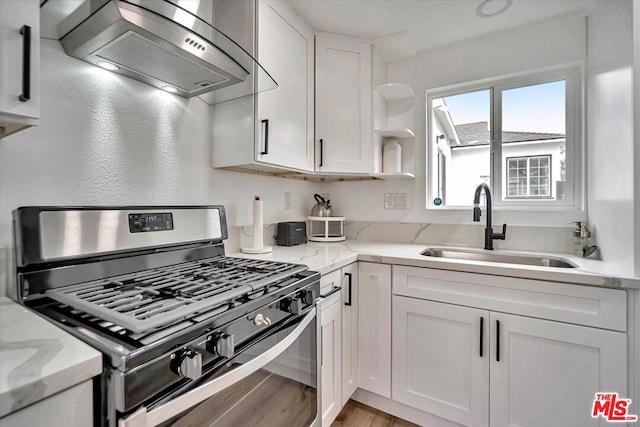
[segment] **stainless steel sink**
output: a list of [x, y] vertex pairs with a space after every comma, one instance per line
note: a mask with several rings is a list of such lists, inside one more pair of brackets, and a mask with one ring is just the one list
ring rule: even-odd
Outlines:
[[511, 254], [488, 252], [476, 252], [468, 250], [433, 248], [427, 248], [420, 254], [425, 256], [449, 259], [455, 259], [490, 262], [527, 265], [561, 268], [576, 268], [577, 266], [568, 260], [557, 257], [545, 257], [532, 255], [518, 254]]

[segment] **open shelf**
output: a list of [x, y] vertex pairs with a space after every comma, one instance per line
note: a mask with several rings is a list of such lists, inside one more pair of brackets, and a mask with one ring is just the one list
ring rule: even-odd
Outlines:
[[378, 129], [374, 132], [383, 138], [395, 138], [402, 139], [415, 138], [414, 132], [410, 129]]
[[409, 172], [402, 172], [398, 173], [375, 173], [372, 175], [376, 178], [384, 180], [395, 180], [412, 179], [416, 178], [414, 174]]
[[387, 83], [385, 84], [377, 85], [376, 90], [382, 97], [386, 101], [393, 101], [414, 98], [414, 94], [413, 90], [409, 85], [400, 83]]

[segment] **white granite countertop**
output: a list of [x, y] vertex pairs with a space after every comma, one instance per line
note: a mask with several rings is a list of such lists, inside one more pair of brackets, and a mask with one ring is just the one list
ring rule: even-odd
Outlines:
[[102, 357], [101, 353], [45, 320], [25, 307], [18, 304], [5, 297], [0, 297], [0, 418], [11, 413], [100, 374], [102, 370]]
[[[324, 274], [358, 260], [365, 261], [477, 273], [514, 277], [618, 288], [640, 289], [640, 277], [620, 276], [602, 261], [579, 258], [571, 254], [530, 252], [505, 250], [495, 250], [494, 253], [516, 253], [565, 258], [575, 264], [578, 268], [564, 268], [533, 266], [476, 261], [447, 259], [428, 257], [419, 254], [429, 245], [355, 240], [348, 240], [343, 242], [323, 243], [310, 242], [304, 245], [288, 247], [274, 246], [271, 253], [255, 255], [241, 253], [227, 254], [233, 256], [306, 264], [310, 269]], [[476, 250], [471, 248], [463, 248], [469, 250]]]
[[[4, 297], [0, 297], [0, 417], [4, 416], [63, 390], [100, 374], [102, 370], [102, 356], [99, 352], [43, 319], [28, 309]], [[257, 255], [234, 253], [227, 255], [305, 264], [311, 269], [324, 274], [356, 261], [365, 261], [534, 279], [619, 288], [640, 289], [640, 277], [630, 277], [620, 276], [602, 261], [587, 260], [567, 254], [559, 254], [496, 250], [495, 253], [506, 252], [530, 253], [540, 256], [555, 256], [567, 259], [579, 267], [575, 268], [559, 268], [433, 258], [420, 255], [427, 245], [355, 240], [348, 240], [344, 242], [328, 243], [313, 242], [303, 245], [288, 247], [275, 246], [272, 253]]]

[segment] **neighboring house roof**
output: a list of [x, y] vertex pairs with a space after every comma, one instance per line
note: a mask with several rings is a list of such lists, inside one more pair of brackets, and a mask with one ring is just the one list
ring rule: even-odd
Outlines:
[[[490, 142], [490, 134], [487, 121], [482, 122], [468, 123], [455, 125], [455, 129], [461, 144], [459, 146], [488, 145]], [[530, 132], [508, 131], [503, 131], [503, 143], [509, 143], [545, 140], [552, 139], [565, 138], [565, 134]]]

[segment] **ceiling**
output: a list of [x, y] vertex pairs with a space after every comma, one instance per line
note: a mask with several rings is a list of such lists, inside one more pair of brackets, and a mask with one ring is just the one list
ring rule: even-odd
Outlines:
[[[586, 15], [597, 0], [513, 0], [512, 5], [505, 12], [490, 18], [479, 18], [475, 10], [484, 0], [288, 0], [289, 5], [316, 31], [344, 34], [373, 40], [406, 30], [417, 52], [499, 31], [550, 19], [559, 16], [574, 14]], [[508, 0], [490, 0], [488, 7], [498, 9]]]

